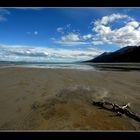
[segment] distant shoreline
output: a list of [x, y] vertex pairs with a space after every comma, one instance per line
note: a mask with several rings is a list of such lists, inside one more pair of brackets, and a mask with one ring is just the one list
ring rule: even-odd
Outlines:
[[106, 71], [111, 70], [109, 71], [113, 70], [124, 71], [140, 71], [140, 63], [31, 63], [33, 64], [29, 63], [30, 64], [26, 63], [22, 63], [22, 64], [14, 62], [16, 63], [12, 64], [0, 64], [0, 69], [3, 68], [14, 67], [21, 68], [19, 67], [30, 68], [36, 68], [53, 69], [75, 69], [84, 70], [101, 71]]

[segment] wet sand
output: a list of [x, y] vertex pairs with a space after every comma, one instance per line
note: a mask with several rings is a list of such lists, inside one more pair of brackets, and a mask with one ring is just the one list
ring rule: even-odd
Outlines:
[[117, 104], [121, 105], [125, 104], [129, 102], [133, 111], [140, 115], [140, 72], [132, 71], [127, 72], [121, 71], [92, 71], [80, 70], [58, 69], [50, 69], [28, 68], [18, 68], [14, 67], [12, 68], [4, 68], [0, 69], [0, 130], [94, 130], [140, 130], [140, 123], [132, 119], [125, 116], [121, 117], [117, 116], [112, 112], [102, 109], [92, 105], [92, 100], [103, 100], [110, 101]]

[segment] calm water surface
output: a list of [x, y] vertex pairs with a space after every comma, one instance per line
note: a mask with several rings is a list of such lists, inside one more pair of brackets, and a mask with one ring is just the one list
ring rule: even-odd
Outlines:
[[133, 70], [140, 71], [140, 63], [36, 63], [20, 62], [0, 62], [0, 68], [13, 67], [20, 67], [37, 68], [41, 68], [58, 69], [72, 69], [89, 70], [100, 71], [104, 70], [108, 70], [115, 71], [113, 70], [122, 71], [131, 71]]

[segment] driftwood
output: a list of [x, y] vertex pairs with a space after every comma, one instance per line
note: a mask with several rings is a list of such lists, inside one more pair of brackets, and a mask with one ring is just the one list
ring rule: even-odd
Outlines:
[[94, 100], [92, 104], [111, 111], [114, 112], [118, 113], [115, 115], [119, 116], [123, 116], [121, 115], [124, 114], [129, 117], [135, 120], [140, 122], [140, 117], [136, 114], [129, 110], [130, 106], [130, 104], [127, 104], [123, 106], [120, 106], [116, 104], [110, 103], [112, 102], [100, 101], [97, 102], [95, 101]]

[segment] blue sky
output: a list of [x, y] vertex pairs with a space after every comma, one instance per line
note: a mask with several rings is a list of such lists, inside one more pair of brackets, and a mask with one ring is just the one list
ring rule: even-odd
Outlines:
[[122, 47], [133, 45], [140, 45], [140, 17], [139, 19], [140, 12], [140, 8], [0, 8], [0, 61], [4, 60], [5, 61], [27, 61], [60, 62], [66, 62], [79, 61], [91, 59], [104, 52], [105, 51], [114, 51]]

